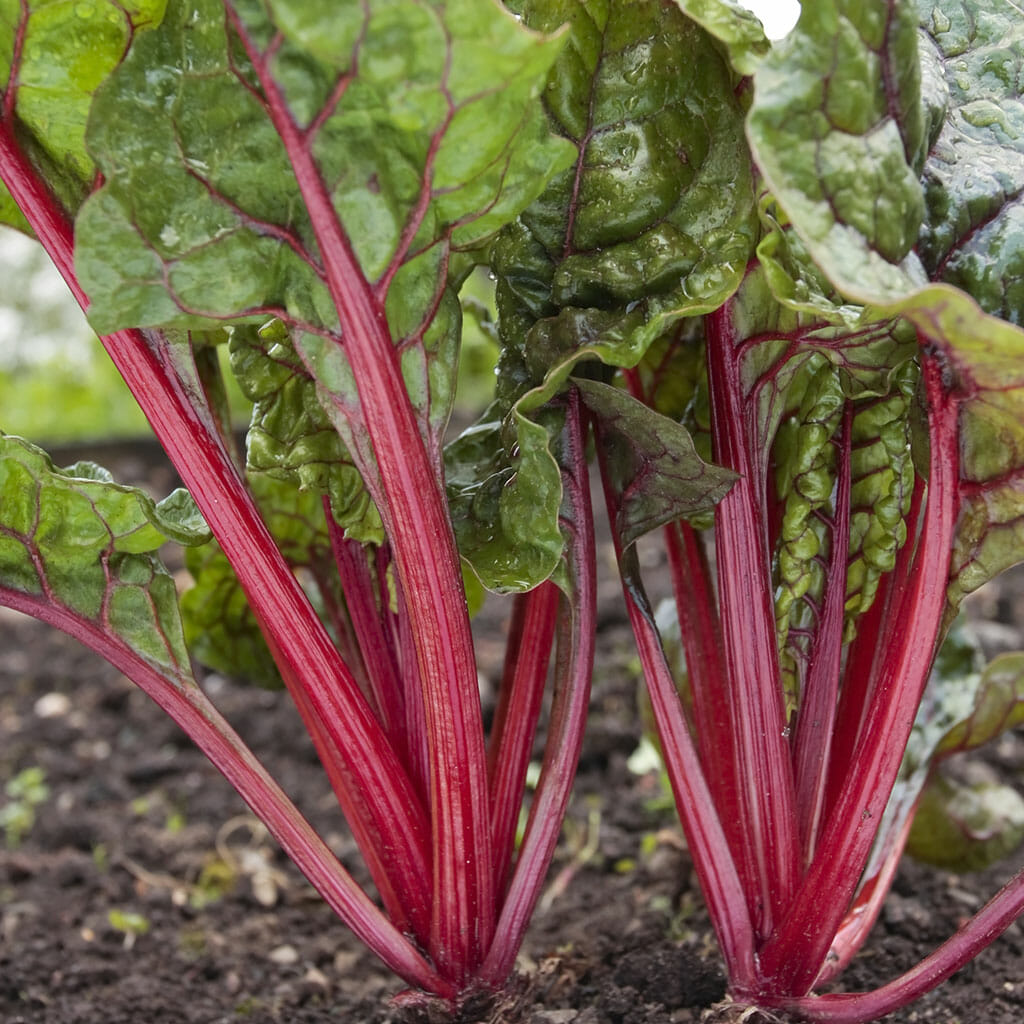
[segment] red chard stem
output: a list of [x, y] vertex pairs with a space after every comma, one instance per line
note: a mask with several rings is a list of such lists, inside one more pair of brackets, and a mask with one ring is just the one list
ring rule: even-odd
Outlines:
[[942, 371], [934, 356], [921, 356], [928, 405], [930, 456], [927, 504], [920, 538], [909, 575], [909, 584], [891, 621], [900, 627], [891, 631], [885, 660], [879, 664], [878, 684], [872, 688], [850, 769], [823, 829], [815, 858], [796, 895], [791, 912], [760, 953], [769, 992], [807, 993], [823, 965], [830, 945], [845, 916], [868, 857], [886, 803], [891, 793], [934, 657], [944, 614], [953, 536], [958, 510], [958, 482], [959, 464], [957, 438], [959, 403], [943, 386]]
[[766, 532], [763, 527], [765, 496], [751, 421], [751, 405], [744, 401], [736, 339], [728, 304], [708, 317], [708, 363], [716, 462], [739, 473], [741, 477], [715, 509], [716, 555], [725, 665], [732, 691], [730, 706], [737, 791], [741, 819], [752, 837], [740, 845], [739, 868], [759, 936], [772, 933], [796, 885], [800, 865], [793, 775], [782, 695]]

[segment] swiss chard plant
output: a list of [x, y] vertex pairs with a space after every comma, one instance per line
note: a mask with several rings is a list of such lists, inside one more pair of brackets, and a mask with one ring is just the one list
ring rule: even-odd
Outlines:
[[[921, 806], [915, 849], [942, 827], [986, 837], [976, 858], [1007, 846], [1005, 800], [955, 787], [932, 767], [1024, 718], [1024, 663], [1010, 654], [983, 670], [938, 651], [965, 595], [1024, 556], [1024, 247], [1018, 198], [1024, 190], [1023, 20], [1009, 0], [813, 0], [788, 39], [772, 48], [755, 19], [730, 0], [447, 0], [80, 0], [72, 5], [0, 0], [0, 218], [39, 239], [69, 284], [188, 488], [157, 503], [89, 463], [59, 469], [31, 443], [0, 434], [0, 601], [68, 632], [104, 655], [167, 710], [232, 782], [339, 916], [414, 990], [407, 997], [455, 1006], [507, 980], [556, 843], [583, 734], [596, 635], [594, 525], [588, 462], [595, 456], [667, 771], [737, 1002], [833, 1021], [870, 1021], [938, 983], [995, 937], [1024, 907], [1021, 875], [920, 967], [873, 993], [818, 994], [864, 942]], [[203, 693], [192, 662], [288, 687], [361, 850], [378, 897], [363, 892]], [[478, 266], [494, 276], [500, 356], [493, 400], [476, 423], [446, 445], [460, 355], [462, 286]], [[484, 730], [468, 611], [479, 584], [513, 597], [507, 655], [494, 722]], [[686, 670], [673, 676], [639, 570], [636, 542], [655, 530], [667, 548]], [[253, 408], [243, 454], [234, 442], [219, 349]], [[539, 782], [517, 843], [527, 770], [548, 688], [551, 704]], [[186, 545], [194, 585], [179, 599], [158, 553], [168, 539]]]

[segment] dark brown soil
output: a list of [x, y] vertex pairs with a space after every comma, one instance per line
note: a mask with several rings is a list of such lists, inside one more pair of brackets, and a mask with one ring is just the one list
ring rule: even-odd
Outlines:
[[[35, 765], [44, 771], [50, 795], [38, 809], [34, 826], [15, 848], [0, 850], [0, 1020], [9, 1024], [173, 1024], [361, 1022], [377, 1024], [403, 1019], [388, 1000], [401, 986], [355, 941], [260, 830], [238, 797], [163, 714], [116, 672], [66, 638], [15, 614], [0, 610], [0, 780]], [[583, 763], [563, 839], [520, 961], [521, 973], [501, 1000], [467, 1015], [467, 1020], [527, 1024], [660, 1024], [695, 1021], [725, 994], [724, 976], [681, 835], [656, 778], [631, 774], [625, 762], [637, 744], [636, 680], [613, 586], [607, 586], [602, 605], [602, 651]], [[1024, 863], [1022, 854], [981, 875], [957, 877], [905, 862], [875, 934], [841, 982], [846, 989], [874, 987], [907, 969], [941, 942]], [[211, 679], [208, 684], [219, 704], [355, 873], [360, 864], [305, 735], [285, 696]], [[918, 1004], [886, 1020], [943, 1024], [1015, 1024], [1024, 1019], [1024, 928], [1019, 922], [978, 960]], [[1024, 739], [1019, 734], [999, 742], [989, 758], [1002, 774], [1022, 778]], [[500, 628], [493, 615], [479, 637], [482, 664], [493, 669], [500, 647], [486, 631]], [[1020, 602], [1003, 594], [997, 611], [1005, 614]], [[128, 914], [140, 915], [137, 935], [125, 931]]]

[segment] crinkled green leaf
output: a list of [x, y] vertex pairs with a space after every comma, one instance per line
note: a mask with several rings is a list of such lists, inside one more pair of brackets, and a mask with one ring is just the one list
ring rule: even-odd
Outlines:
[[906, 517], [910, 510], [915, 478], [912, 448], [914, 395], [917, 381], [916, 365], [904, 364], [902, 371], [896, 374], [890, 394], [866, 399], [855, 412], [851, 430], [851, 517], [846, 609], [848, 628], [858, 616], [866, 612], [873, 602], [881, 577], [895, 567], [896, 556], [907, 539]]
[[361, 541], [380, 543], [384, 536], [378, 513], [345, 446], [332, 426], [317, 397], [316, 386], [293, 347], [287, 331], [279, 321], [272, 321], [260, 330], [236, 329], [231, 340], [232, 368], [247, 398], [253, 402], [253, 414], [247, 437], [247, 463], [251, 473], [268, 475], [313, 493], [329, 495], [335, 517], [348, 536]]
[[824, 589], [835, 477], [835, 448], [833, 442], [846, 402], [835, 368], [822, 356], [806, 361], [791, 388], [800, 398], [798, 407], [780, 425], [774, 443], [776, 490], [782, 502], [782, 517], [775, 557], [775, 613], [784, 691], [793, 706], [798, 699], [797, 667], [800, 657], [790, 635], [791, 626], [814, 614], [801, 600], [809, 594], [819, 598]]
[[[553, 128], [571, 142], [578, 159], [491, 245], [490, 262], [495, 275], [501, 351], [495, 408], [482, 430], [493, 457], [455, 489], [471, 500], [452, 499], [454, 514], [462, 552], [476, 566], [480, 549], [504, 572], [511, 563], [519, 567], [518, 580], [541, 579], [557, 565], [560, 542], [556, 528], [560, 484], [556, 461], [547, 452], [537, 463], [535, 483], [551, 498], [543, 503], [544, 528], [526, 531], [518, 549], [500, 550], [510, 535], [498, 498], [513, 478], [521, 488], [526, 469], [514, 476], [514, 462], [537, 447], [523, 432], [587, 360], [632, 367], [679, 318], [715, 309], [737, 286], [751, 254], [756, 229], [752, 175], [730, 72], [707, 34], [680, 14], [655, 2], [611, 6], [597, 2], [542, 4], [514, 4], [529, 25], [546, 32], [568, 23], [568, 42], [552, 73], [544, 101]], [[521, 558], [525, 550], [537, 568], [527, 570]], [[534, 560], [532, 552], [541, 537], [543, 555]]]
[[767, 472], [772, 472], [777, 503], [778, 526], [773, 529], [773, 585], [784, 688], [795, 702], [801, 689], [800, 678], [814, 645], [827, 579], [828, 554], [834, 516], [835, 454], [843, 406], [852, 405], [850, 467], [851, 500], [846, 609], [847, 630], [871, 604], [881, 573], [890, 569], [907, 533], [903, 517], [908, 513], [915, 474], [908, 443], [917, 370], [911, 361], [917, 347], [905, 323], [892, 320], [864, 321], [849, 322], [845, 314], [826, 319], [774, 302], [772, 275], [762, 268], [749, 273], [732, 305], [733, 318], [744, 352], [741, 364], [743, 388], [751, 407], [751, 442]]
[[845, 610], [848, 638], [856, 620], [871, 605], [881, 574], [893, 568], [895, 556], [908, 535], [905, 522], [915, 481], [911, 442], [918, 371], [913, 360], [918, 345], [909, 324], [897, 319], [874, 320], [875, 312], [850, 306], [840, 315], [825, 317], [775, 301], [772, 273], [764, 267], [750, 271], [730, 307], [743, 355], [740, 363], [744, 393], [751, 408], [751, 442], [767, 472], [773, 473], [773, 488], [779, 521], [773, 532], [773, 585], [784, 685], [794, 699], [800, 690], [799, 679], [815, 640], [827, 578], [828, 546], [834, 520], [835, 454], [843, 406], [851, 405], [850, 454], [850, 536]]
[[957, 287], [940, 284], [907, 296], [898, 306], [930, 341], [944, 351], [963, 401], [960, 422], [960, 443], [963, 509], [958, 524], [949, 594], [951, 615], [964, 595], [1024, 556], [1024, 533], [1019, 526], [1024, 509], [1024, 438], [1020, 362], [1024, 349], [1019, 296], [1024, 237], [1020, 229], [1020, 196], [1024, 187], [1024, 109], [1018, 68], [1024, 53], [1024, 26], [1017, 11], [1003, 3], [983, 2], [967, 7], [956, 1], [922, 3], [924, 77], [936, 80], [947, 93], [947, 109], [923, 172], [927, 215], [918, 248], [930, 277]]
[[217, 543], [187, 553], [186, 566], [196, 582], [180, 599], [186, 641], [196, 660], [208, 668], [230, 677], [240, 678], [266, 688], [280, 688], [283, 684], [270, 651], [231, 565]]
[[574, 383], [585, 403], [598, 420], [611, 482], [620, 496], [616, 528], [624, 546], [629, 546], [647, 532], [693, 514], [708, 511], [725, 495], [738, 477], [731, 471], [705, 462], [697, 453], [692, 439], [686, 428], [635, 399], [620, 389], [594, 381], [581, 379]]
[[[836, 366], [844, 393], [854, 399], [888, 394], [893, 389], [893, 378], [917, 353], [917, 338], [911, 325], [871, 308], [847, 306], [842, 315], [823, 316], [821, 310], [801, 309], [777, 300], [772, 270], [759, 266], [751, 269], [731, 305], [739, 339], [757, 339], [757, 344], [747, 344], [743, 362], [744, 387], [767, 407], [778, 408], [777, 395], [791, 405], [800, 398], [785, 397], [797, 367], [813, 352], [821, 353]], [[763, 419], [762, 434], [768, 427], [769, 419]]]
[[[923, 343], [941, 349], [949, 363], [950, 383], [961, 397], [960, 442], [963, 510], [958, 523], [949, 596], [951, 616], [965, 594], [1024, 556], [1024, 482], [1024, 411], [1020, 394], [1024, 334], [1016, 328], [1022, 306], [1018, 294], [1024, 238], [1019, 229], [1019, 197], [1024, 186], [1021, 84], [1018, 73], [1024, 37], [1018, 11], [996, 0], [964, 5], [957, 0], [922, 3], [919, 59], [910, 60], [909, 4], [899, 4], [884, 46], [868, 46], [869, 33], [851, 32], [854, 17], [868, 20], [887, 11], [889, 4], [808, 4], [797, 31], [764, 62], [756, 75], [757, 93], [750, 125], [752, 145], [773, 192], [788, 214], [797, 240], [784, 250], [778, 233], [763, 253], [776, 260], [774, 285], [782, 301], [824, 310], [821, 282], [798, 250], [802, 246], [842, 296], [874, 306], [874, 317], [902, 315], [915, 326]], [[874, 92], [876, 117], [867, 133], [847, 138], [830, 112], [831, 80], [821, 68], [824, 41], [834, 38], [836, 55], [854, 37], [863, 39], [861, 73]], [[834, 174], [825, 143], [839, 134], [848, 150], [844, 165]], [[883, 133], [889, 139], [888, 164], [875, 158], [876, 143]], [[903, 77], [882, 73], [902, 59]], [[850, 138], [875, 140], [871, 145], [850, 149]], [[841, 187], [848, 208], [834, 199]], [[922, 139], [928, 156], [920, 162]], [[783, 274], [781, 252], [789, 265]]]
[[[925, 0], [918, 6], [901, 1], [888, 21], [888, 3], [856, 4], [851, 2], [807, 5], [796, 31], [765, 60], [758, 72], [749, 134], [758, 163], [813, 261], [844, 297], [906, 315], [929, 334], [928, 310], [949, 307], [952, 294], [926, 287], [929, 280], [952, 283], [975, 299], [985, 311], [1017, 323], [1020, 315], [1020, 196], [1024, 183], [1024, 110], [1018, 73], [1024, 39], [1019, 12], [1000, 0], [981, 0], [966, 6], [959, 0]], [[860, 58], [843, 63], [844, 73], [863, 78], [841, 91], [821, 63], [861, 37]], [[874, 99], [864, 107], [866, 127], [854, 133], [832, 110], [833, 93], [850, 106], [865, 87]], [[850, 30], [854, 20], [890, 27], [879, 45], [871, 41], [872, 31]], [[842, 161], [828, 159], [832, 144], [844, 149]], [[909, 23], [919, 19], [921, 27], [914, 46]]]
[[845, 301], [811, 257], [802, 239], [782, 212], [771, 194], [767, 193], [762, 198], [759, 208], [764, 234], [757, 247], [757, 256], [773, 295], [782, 305], [796, 312], [821, 318], [828, 322], [843, 324], [854, 327], [862, 320], [863, 310], [861, 306]]
[[993, 783], [964, 784], [938, 774], [927, 786], [921, 796], [907, 842], [907, 851], [917, 859], [945, 869], [961, 872], [981, 870], [1013, 852], [1024, 839], [1024, 798], [1010, 786]]
[[[270, 687], [281, 686], [280, 674], [233, 568], [215, 540], [186, 552], [186, 565], [195, 582], [182, 596], [181, 605], [185, 636], [192, 654], [211, 669]], [[282, 482], [271, 475], [256, 474], [249, 481], [265, 521], [290, 567], [298, 573], [315, 604], [324, 607], [318, 588], [333, 577], [319, 572], [318, 568], [334, 565], [321, 499], [316, 490], [299, 491], [291, 480]], [[340, 599], [340, 593], [328, 595], [335, 606]]]
[[945, 353], [955, 386], [962, 399], [959, 424], [960, 484], [961, 511], [956, 528], [948, 594], [951, 615], [966, 594], [1024, 557], [1024, 337], [1024, 331], [1000, 319], [983, 314], [970, 298], [948, 286], [939, 285], [907, 302], [919, 304], [915, 312], [929, 327], [928, 337]]
[[[495, 5], [458, 3], [433, 6], [394, 0], [364, 7], [338, 4], [313, 12], [275, 4], [281, 21], [272, 25], [261, 5], [245, 4], [240, 17], [256, 46], [280, 28], [286, 36], [270, 64], [299, 124], [317, 124], [309, 141], [338, 213], [368, 278], [374, 280], [438, 246], [473, 244], [509, 219], [542, 188], [546, 177], [566, 161], [565, 144], [544, 136], [533, 100], [559, 45], [525, 31]], [[85, 209], [79, 228], [80, 268], [101, 326], [179, 323], [245, 315], [257, 307], [279, 306], [330, 330], [332, 314], [324, 308], [318, 258], [284, 147], [250, 85], [253, 73], [236, 40], [229, 40], [220, 3], [204, 0], [197, 4], [171, 3], [162, 29], [138, 41], [97, 100], [88, 141], [107, 177], [107, 186]], [[408, 298], [417, 309], [401, 311], [408, 319], [427, 322], [429, 311], [418, 283]], [[444, 290], [445, 281], [435, 279], [427, 297], [432, 300]], [[339, 74], [348, 84], [340, 98], [331, 96]], [[402, 231], [417, 228], [406, 252]], [[473, 50], [489, 54], [486, 61], [468, 57]], [[431, 253], [435, 276], [441, 262]]]
[[822, 0], [804, 6], [796, 29], [767, 56], [755, 72], [755, 96], [748, 121], [748, 133], [757, 163], [771, 190], [787, 212], [812, 257], [841, 292], [869, 296], [878, 303], [896, 300], [926, 280], [914, 250], [924, 218], [925, 206], [920, 177], [929, 141], [922, 100], [916, 5], [908, 0]]
[[734, 0], [675, 0], [680, 9], [725, 46], [732, 66], [740, 75], [751, 75], [771, 48], [771, 44], [766, 37], [762, 23], [752, 11]]
[[496, 404], [476, 424], [464, 432], [445, 449], [446, 476], [452, 520], [460, 553], [486, 588], [498, 593], [529, 590], [550, 576], [560, 563], [564, 545], [558, 522], [563, 490], [560, 472], [552, 447], [564, 424], [564, 413], [552, 407], [536, 411], [532, 419], [515, 409], [504, 421]]
[[706, 32], [675, 11], [658, 3], [614, 4], [569, 1], [549, 4], [521, 2], [514, 5], [528, 23], [545, 31], [567, 22], [569, 39], [543, 98], [553, 125], [576, 149], [577, 159], [492, 247], [492, 266], [498, 277], [498, 302], [503, 354], [500, 374], [509, 404], [533, 386], [535, 404], [548, 400], [580, 359], [595, 358], [618, 366], [634, 366], [648, 346], [680, 316], [713, 310], [736, 288], [751, 252], [755, 231], [752, 175], [730, 73]]
[[[94, 90], [120, 61], [132, 36], [156, 25], [163, 16], [166, 0], [130, 0], [124, 3], [107, 0], [26, 0], [0, 0], [0, 97], [12, 105], [20, 141], [44, 173], [49, 184], [71, 211], [78, 208], [96, 171], [85, 145], [85, 127]], [[26, 231], [28, 226], [6, 189], [0, 183], [0, 221]], [[13, 102], [5, 92], [15, 88]]]
[[108, 472], [90, 463], [79, 463], [64, 470], [56, 469], [45, 453], [20, 439], [0, 434], [0, 584], [63, 607], [117, 635], [151, 663], [174, 671], [187, 670], [188, 656], [181, 633], [175, 584], [160, 562], [156, 551], [169, 540], [188, 545], [204, 544], [210, 535], [193, 502], [184, 491], [177, 491], [158, 504], [138, 489], [116, 484]]

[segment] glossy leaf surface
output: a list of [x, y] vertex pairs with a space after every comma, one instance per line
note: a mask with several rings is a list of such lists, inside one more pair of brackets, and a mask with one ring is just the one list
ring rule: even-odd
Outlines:
[[99, 622], [103, 629], [118, 636], [147, 661], [174, 674], [188, 672], [188, 656], [182, 637], [174, 582], [161, 563], [156, 551], [169, 540], [191, 545], [203, 543], [210, 535], [189, 496], [178, 490], [158, 504], [137, 489], [116, 484], [106, 471], [90, 463], [79, 463], [62, 470], [55, 468], [44, 453], [21, 439], [0, 435], [0, 584], [33, 597], [49, 601], [81, 617]]
[[532, 418], [513, 409], [506, 424], [494, 407], [446, 448], [445, 459], [449, 503], [460, 553], [486, 588], [496, 592], [516, 592], [530, 589], [553, 574], [561, 559], [564, 544], [558, 521], [562, 497], [562, 479], [553, 450], [564, 418], [557, 409], [542, 409]]
[[[0, 96], [3, 102], [2, 117], [16, 124], [24, 144], [68, 209], [77, 210], [95, 173], [95, 166], [85, 146], [85, 130], [94, 91], [120, 61], [133, 35], [160, 24], [167, 0], [132, 0], [126, 3], [91, 0], [48, 2], [5, 0], [0, 5]], [[0, 222], [25, 230], [29, 226], [6, 190], [0, 183]]]
[[[235, 328], [231, 343], [232, 368], [247, 398], [254, 404], [247, 440], [246, 457], [250, 477], [266, 476], [317, 495], [328, 495], [337, 522], [355, 540], [380, 543], [384, 537], [379, 516], [365, 488], [355, 462], [318, 399], [317, 386], [298, 355], [283, 324], [273, 320], [259, 329]], [[284, 487], [276, 490], [288, 506]], [[263, 488], [268, 495], [274, 490]]]
[[755, 97], [748, 128], [757, 160], [769, 186], [795, 224], [813, 259], [844, 292], [844, 284], [856, 282], [856, 291], [891, 301], [926, 279], [913, 251], [923, 222], [925, 207], [920, 175], [928, 145], [922, 113], [916, 5], [906, 2], [826, 0], [804, 6], [796, 29], [760, 64], [755, 77]]
[[[946, 360], [961, 409], [959, 425], [963, 513], [958, 526], [949, 597], [951, 615], [964, 595], [1020, 559], [1021, 468], [1024, 464], [1019, 372], [1024, 336], [1016, 326], [1017, 197], [1022, 189], [1020, 133], [1013, 127], [1020, 110], [1020, 84], [1015, 73], [1023, 47], [1019, 16], [1006, 4], [982, 4], [974, 15], [958, 1], [922, 5], [832, 2], [807, 6], [796, 30], [758, 69], [749, 132], [755, 155], [792, 226], [776, 222], [761, 249], [773, 265], [773, 288], [791, 307], [848, 320], [857, 305], [867, 304], [860, 318], [902, 315], [915, 326], [921, 344], [936, 346]], [[822, 65], [831, 53], [840, 71], [833, 77]], [[862, 85], [842, 78], [856, 72]], [[832, 155], [843, 154], [833, 169]]]
[[766, 37], [763, 26], [757, 17], [750, 9], [732, 0], [676, 0], [679, 8], [725, 46], [732, 66], [741, 75], [751, 75], [772, 47]]
[[547, 31], [567, 22], [570, 35], [543, 98], [553, 127], [575, 148], [576, 160], [496, 245], [494, 260], [504, 343], [516, 350], [527, 380], [536, 385], [568, 358], [589, 355], [619, 365], [634, 365], [644, 350], [677, 317], [713, 309], [736, 288], [753, 244], [753, 181], [742, 133], [742, 111], [732, 96], [730, 74], [708, 36], [691, 21], [658, 4], [542, 3], [517, 3], [527, 23]]
[[[711, 310], [736, 288], [754, 243], [753, 179], [742, 134], [742, 112], [732, 93], [731, 74], [707, 33], [675, 11], [647, 1], [636, 4], [518, 2], [512, 5], [530, 27], [549, 32], [566, 23], [568, 37], [542, 98], [552, 129], [570, 143], [575, 159], [491, 246], [490, 265], [497, 277], [498, 334], [502, 346], [495, 406], [461, 449], [474, 445], [474, 458], [488, 470], [459, 480], [463, 496], [474, 494], [471, 517], [459, 531], [463, 553], [476, 566], [483, 539], [509, 535], [492, 500], [489, 513], [480, 497], [513, 479], [553, 497], [560, 485], [552, 454], [535, 461], [531, 485], [515, 472], [520, 459], [544, 440], [535, 422], [581, 364], [594, 361], [620, 366], [635, 366], [649, 346], [681, 317]], [[520, 563], [511, 575], [533, 585], [556, 566], [556, 500], [534, 502], [535, 513], [545, 509], [545, 525], [532, 536], [544, 539], [545, 556], [532, 567]], [[517, 550], [531, 551], [507, 546], [500, 561], [514, 566]], [[477, 569], [483, 579], [492, 570], [483, 565]], [[487, 437], [489, 456], [479, 447]]]
[[[359, 406], [310, 223], [285, 146], [270, 118], [269, 100], [253, 86], [253, 70], [241, 42], [266, 65], [329, 193], [333, 210], [386, 309], [392, 336], [401, 350], [403, 376], [432, 448], [448, 417], [453, 387], [460, 310], [448, 283], [461, 250], [475, 245], [529, 202], [570, 155], [564, 143], [550, 137], [533, 100], [559, 45], [524, 30], [495, 5], [459, 4], [433, 7], [401, 2], [311, 10], [275, 4], [275, 24], [260, 6], [242, 4], [232, 31], [215, 2], [171, 5], [160, 31], [140, 39], [95, 102], [90, 141], [107, 183], [87, 204], [78, 223], [78, 269], [92, 302], [93, 323], [101, 332], [123, 324], [200, 327], [228, 320], [267, 324], [272, 315], [287, 327], [306, 376], [316, 381], [325, 418], [333, 424]], [[307, 478], [348, 461], [335, 441], [305, 462]], [[318, 482], [339, 499], [337, 471]], [[268, 440], [265, 403], [259, 411], [259, 440]], [[295, 398], [317, 420], [306, 390]], [[472, 60], [469, 40], [489, 61]], [[315, 438], [322, 435], [323, 421], [309, 424]], [[360, 466], [372, 472], [364, 445]], [[325, 50], [323, 38], [342, 41]]]

